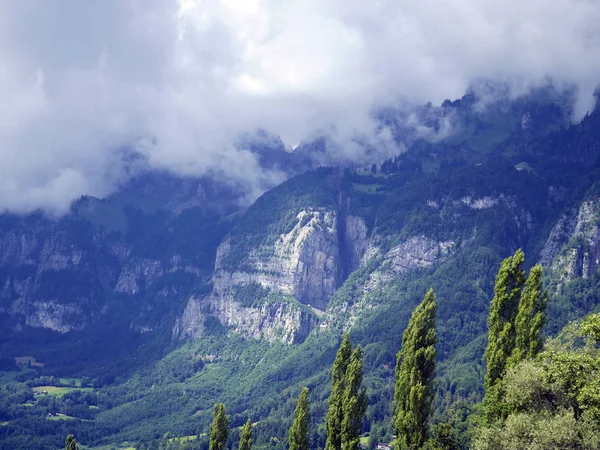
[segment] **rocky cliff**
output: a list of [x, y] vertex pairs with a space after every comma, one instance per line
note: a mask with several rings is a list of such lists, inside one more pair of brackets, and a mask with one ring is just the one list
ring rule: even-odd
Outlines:
[[[230, 326], [240, 334], [257, 339], [278, 340], [291, 343], [303, 340], [318, 321], [317, 314], [325, 310], [330, 299], [343, 281], [343, 275], [346, 267], [353, 271], [358, 265], [367, 247], [367, 229], [363, 219], [353, 216], [344, 217], [344, 224], [340, 226], [339, 213], [333, 210], [309, 208], [298, 213], [293, 226], [289, 232], [280, 234], [271, 245], [264, 244], [250, 249], [241, 267], [233, 271], [224, 263], [233, 249], [230, 239], [226, 239], [219, 247], [212, 279], [213, 291], [205, 298], [190, 297], [185, 312], [174, 328], [174, 336], [181, 338], [202, 336], [207, 315], [217, 317], [223, 325]], [[245, 288], [258, 287], [247, 300], [243, 294]]]
[[595, 274], [600, 266], [600, 198], [595, 196], [586, 199], [563, 215], [553, 228], [547, 240], [541, 253], [541, 260], [544, 265], [549, 267], [550, 273], [558, 283], [558, 290], [566, 283], [578, 277], [587, 278]]

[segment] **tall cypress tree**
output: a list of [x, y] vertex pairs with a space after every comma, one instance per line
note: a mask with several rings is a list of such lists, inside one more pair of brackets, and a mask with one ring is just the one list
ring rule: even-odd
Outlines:
[[500, 381], [504, 378], [507, 369], [526, 358], [533, 357], [541, 350], [542, 345], [541, 330], [545, 322], [544, 311], [548, 301], [547, 293], [543, 289], [543, 268], [539, 265], [534, 266], [525, 280], [525, 273], [521, 268], [525, 255], [518, 249], [514, 256], [504, 259], [498, 273], [488, 321], [488, 342], [485, 354], [487, 366], [485, 378], [485, 389], [484, 410], [486, 423], [490, 424], [504, 414], [503, 403], [504, 393]]
[[536, 356], [542, 348], [541, 330], [545, 322], [545, 317], [544, 313], [548, 300], [548, 294], [543, 288], [543, 271], [542, 266], [538, 264], [531, 269], [521, 296], [515, 322], [515, 347], [509, 361], [509, 365], [511, 366], [526, 358], [530, 358]]
[[243, 427], [240, 435], [240, 439], [239, 450], [250, 450], [252, 446], [253, 438], [253, 432], [252, 423], [249, 417], [247, 421]]
[[80, 448], [79, 447], [76, 440], [73, 435], [71, 435], [71, 434], [67, 436], [65, 443], [65, 449], [68, 450], [77, 450]]
[[339, 349], [338, 349], [332, 371], [332, 381], [331, 392], [329, 400], [329, 407], [326, 416], [326, 429], [327, 435], [326, 450], [340, 450], [342, 445], [342, 424], [344, 415], [343, 404], [343, 400], [346, 383], [346, 374], [352, 351], [352, 346], [350, 340], [349, 334], [346, 334]]
[[298, 400], [297, 406], [294, 413], [294, 420], [289, 432], [289, 450], [310, 450], [309, 438], [308, 434], [310, 417], [310, 402], [308, 398], [308, 393], [309, 391], [307, 387], [303, 388]]
[[395, 398], [395, 407], [394, 426], [397, 435], [396, 448], [400, 450], [407, 450], [420, 449], [427, 439], [432, 400], [434, 392], [433, 387], [436, 353], [435, 346], [437, 339], [435, 321], [437, 306], [434, 292], [431, 288], [425, 296], [422, 302], [415, 308], [409, 321], [408, 326], [403, 335], [402, 348], [397, 356]]
[[486, 396], [490, 389], [494, 387], [499, 380], [503, 378], [506, 368], [507, 359], [511, 356], [516, 344], [516, 333], [514, 323], [517, 315], [521, 291], [525, 281], [525, 274], [521, 267], [524, 260], [524, 253], [519, 248], [514, 255], [505, 259], [502, 263], [496, 279], [493, 298], [490, 307], [490, 312], [488, 320], [488, 341], [485, 353], [487, 368], [485, 378]]
[[214, 405], [214, 418], [210, 428], [210, 437], [209, 450], [225, 450], [229, 432], [230, 420], [225, 411], [225, 407], [223, 403]]
[[367, 407], [367, 399], [366, 390], [361, 388], [363, 373], [363, 363], [362, 352], [360, 344], [352, 353], [346, 372], [346, 384], [343, 396], [343, 401], [342, 440], [342, 450], [358, 450], [360, 447], [360, 430]]

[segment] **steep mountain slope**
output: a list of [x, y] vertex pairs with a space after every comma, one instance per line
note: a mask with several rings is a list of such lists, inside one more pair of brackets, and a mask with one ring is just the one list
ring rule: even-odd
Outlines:
[[[475, 112], [476, 98], [469, 96], [436, 109], [425, 107], [419, 119], [438, 132], [445, 117], [456, 121], [453, 135], [432, 142], [412, 137], [410, 150], [370, 170], [322, 168], [299, 175], [262, 195], [245, 213], [232, 216], [239, 194], [219, 184], [164, 179], [134, 185], [105, 201], [87, 198], [75, 205], [71, 216], [55, 221], [39, 215], [25, 218], [4, 217], [2, 241], [2, 279], [3, 357], [32, 353], [48, 365], [40, 372], [23, 373], [23, 380], [43, 375], [75, 375], [96, 378], [93, 422], [72, 422], [88, 444], [154, 440], [169, 432], [185, 437], [206, 428], [214, 402], [225, 401], [237, 427], [249, 416], [255, 421], [258, 447], [271, 443], [281, 449], [299, 384], [310, 386], [315, 418], [324, 415], [330, 365], [343, 330], [350, 330], [354, 341], [363, 344], [370, 401], [365, 428], [388, 434], [395, 357], [410, 312], [430, 286], [438, 293], [439, 358], [438, 415], [453, 402], [480, 398], [487, 312], [497, 266], [503, 257], [522, 247], [530, 265], [539, 260], [545, 265], [552, 296], [548, 331], [556, 330], [569, 319], [589, 312], [600, 303], [598, 284], [598, 248], [600, 199], [596, 185], [600, 152], [600, 112], [596, 111], [578, 125], [561, 129], [568, 111], [545, 97], [495, 105], [481, 113]], [[9, 423], [0, 430], [0, 437], [12, 436], [43, 419], [15, 405], [0, 410]], [[48, 343], [40, 347], [39, 326], [58, 331], [44, 336]], [[39, 432], [57, 438], [63, 427]], [[315, 442], [322, 441], [323, 430], [315, 430]], [[65, 406], [58, 402], [44, 407], [55, 410]], [[390, 122], [396, 113], [387, 111], [385, 116]]]

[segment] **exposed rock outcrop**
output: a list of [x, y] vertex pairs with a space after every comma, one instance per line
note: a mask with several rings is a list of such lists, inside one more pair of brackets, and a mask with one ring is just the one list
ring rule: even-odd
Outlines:
[[[335, 212], [326, 210], [310, 210], [299, 212], [295, 226], [291, 231], [280, 236], [272, 247], [264, 246], [251, 250], [243, 270], [227, 271], [222, 262], [231, 248], [227, 240], [219, 247], [213, 281], [216, 293], [225, 292], [233, 286], [256, 283], [262, 286], [296, 298], [302, 303], [310, 305], [320, 310], [324, 310], [329, 300], [343, 280], [340, 277], [340, 266], [345, 263], [350, 265], [350, 271], [358, 266], [367, 247], [367, 229], [362, 218], [351, 216], [347, 217], [346, 234], [343, 240], [339, 238]], [[350, 261], [342, 261], [340, 250], [340, 242], [344, 242]]]
[[577, 277], [587, 278], [596, 272], [600, 266], [600, 198], [583, 201], [579, 207], [572, 210], [563, 216], [552, 230], [541, 253], [541, 260], [543, 264], [550, 267], [550, 271], [555, 278], [560, 281], [559, 288], [565, 283], [570, 281]]
[[[306, 305], [313, 307], [318, 311], [324, 311], [330, 299], [342, 282], [343, 264], [352, 270], [359, 266], [368, 244], [366, 225], [360, 217], [347, 216], [341, 228], [335, 211], [321, 209], [306, 209], [297, 214], [295, 226], [287, 233], [280, 235], [272, 246], [263, 246], [251, 249], [245, 260], [244, 270], [229, 271], [224, 262], [232, 248], [228, 238], [223, 242], [217, 252], [212, 293], [205, 299], [190, 298], [185, 312], [174, 329], [174, 337], [196, 337], [202, 334], [207, 314], [212, 314], [223, 324], [231, 327], [242, 335], [257, 339], [278, 340], [290, 343], [302, 340], [318, 322], [318, 318]], [[287, 297], [286, 301], [257, 299], [257, 304], [243, 306], [237, 295], [237, 288], [257, 285], [264, 289]]]
[[173, 337], [181, 339], [189, 338], [193, 339], [201, 337], [205, 333], [206, 321], [211, 317], [216, 317], [222, 324], [226, 324], [235, 332], [247, 338], [265, 340], [270, 342], [279, 341], [290, 344], [303, 341], [318, 322], [317, 316], [306, 307], [290, 299], [280, 301], [266, 302], [249, 307], [244, 307], [229, 296], [202, 298], [194, 296], [190, 298], [183, 315], [177, 322], [173, 330]]

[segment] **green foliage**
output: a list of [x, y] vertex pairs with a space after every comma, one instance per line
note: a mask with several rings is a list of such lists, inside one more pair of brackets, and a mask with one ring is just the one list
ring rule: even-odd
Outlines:
[[515, 321], [515, 330], [516, 334], [515, 347], [512, 354], [509, 359], [508, 364], [512, 365], [521, 360], [528, 357], [534, 357], [538, 354], [542, 347], [541, 331], [545, 321], [545, 317], [544, 313], [548, 300], [548, 294], [543, 289], [543, 271], [542, 266], [538, 264], [531, 269], [521, 296]]
[[240, 436], [239, 450], [250, 450], [252, 446], [253, 438], [253, 425], [249, 417], [242, 429]]
[[521, 291], [525, 281], [525, 274], [521, 267], [524, 260], [524, 254], [520, 249], [514, 255], [505, 259], [502, 263], [496, 279], [493, 298], [491, 303], [488, 321], [488, 341], [485, 353], [487, 371], [485, 375], [486, 403], [486, 416], [490, 421], [499, 413], [498, 409], [502, 394], [498, 389], [497, 384], [504, 376], [508, 360], [512, 354], [516, 344], [515, 320], [518, 312]]
[[226, 449], [227, 441], [229, 434], [230, 419], [226, 414], [224, 404], [220, 403], [215, 405], [214, 410], [214, 418], [210, 428], [210, 450], [222, 450]]
[[298, 403], [294, 413], [294, 420], [289, 432], [289, 450], [310, 450], [309, 432], [310, 416], [310, 402], [308, 398], [308, 388], [303, 388], [301, 393], [298, 399]]
[[515, 347], [515, 321], [518, 311], [521, 290], [525, 282], [525, 274], [521, 267], [524, 260], [524, 254], [520, 249], [514, 255], [505, 259], [502, 263], [496, 279], [493, 298], [491, 302], [488, 324], [489, 331], [486, 352], [487, 371], [486, 376], [486, 389], [494, 386], [503, 376], [508, 358], [512, 353]]
[[[499, 382], [506, 393], [504, 406], [507, 416], [480, 427], [476, 432], [475, 446], [476, 450], [491, 450], [528, 448], [537, 449], [597, 449], [600, 443], [600, 354], [594, 338], [587, 335], [589, 327], [573, 322], [558, 337], [549, 341], [545, 350], [535, 359], [527, 359], [508, 369], [505, 378]], [[591, 315], [588, 320], [595, 321], [595, 317]]]
[[581, 332], [584, 337], [590, 338], [596, 341], [596, 342], [600, 341], [600, 314], [591, 314], [582, 321], [581, 326]]
[[346, 372], [345, 381], [345, 387], [343, 395], [343, 415], [341, 431], [341, 436], [342, 450], [358, 450], [360, 447], [360, 432], [368, 402], [366, 389], [361, 390], [361, 386], [363, 377], [363, 357], [360, 345], [358, 345], [352, 353]]
[[76, 440], [74, 436], [72, 435], [68, 435], [66, 439], [65, 446], [65, 450], [78, 450], [79, 448]]
[[342, 424], [344, 417], [344, 393], [346, 385], [346, 375], [352, 351], [352, 344], [348, 333], [344, 337], [336, 356], [332, 370], [331, 392], [329, 400], [329, 406], [326, 417], [326, 427], [327, 437], [326, 450], [340, 450], [342, 447]]
[[535, 357], [542, 348], [541, 330], [545, 322], [545, 311], [548, 301], [548, 294], [543, 288], [543, 271], [541, 265], [537, 265], [532, 268], [526, 280], [521, 265], [524, 260], [524, 255], [520, 249], [512, 256], [503, 261], [496, 280], [495, 293], [490, 309], [488, 343], [485, 356], [487, 361], [485, 410], [485, 419], [489, 424], [506, 414], [506, 406], [503, 401], [506, 391], [501, 382], [508, 369], [525, 359]]
[[367, 405], [367, 399], [366, 390], [361, 388], [363, 373], [363, 362], [362, 351], [359, 345], [353, 352], [349, 334], [346, 334], [337, 353], [332, 372], [332, 386], [329, 401], [329, 407], [326, 417], [326, 429], [327, 435], [326, 450], [357, 450], [360, 445], [360, 431]]
[[411, 450], [420, 449], [427, 439], [433, 394], [433, 383], [436, 355], [435, 346], [437, 339], [435, 321], [437, 305], [434, 292], [430, 288], [423, 300], [415, 309], [403, 336], [402, 347], [397, 356], [396, 375], [396, 384], [394, 400], [395, 406], [394, 426], [397, 436], [397, 449], [402, 450]]

